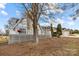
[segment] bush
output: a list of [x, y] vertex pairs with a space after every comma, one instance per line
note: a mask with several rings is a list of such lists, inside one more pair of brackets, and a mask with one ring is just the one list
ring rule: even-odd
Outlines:
[[56, 37], [57, 36], [57, 32], [53, 32], [53, 36]]
[[79, 31], [78, 30], [74, 30], [74, 34], [79, 34]]

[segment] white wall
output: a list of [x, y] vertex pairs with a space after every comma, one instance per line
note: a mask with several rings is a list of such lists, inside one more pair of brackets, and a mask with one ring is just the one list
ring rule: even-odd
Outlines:
[[19, 33], [13, 30], [9, 30], [10, 32], [9, 33], [10, 35], [15, 34], [19, 34]]

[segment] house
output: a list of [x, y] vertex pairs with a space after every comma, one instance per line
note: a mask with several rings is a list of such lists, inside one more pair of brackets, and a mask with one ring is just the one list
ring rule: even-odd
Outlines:
[[[27, 19], [23, 18], [19, 20], [13, 27], [14, 28], [10, 28], [9, 31], [10, 38], [8, 42], [8, 44], [10, 44], [20, 42], [31, 40], [33, 40], [33, 24], [31, 20], [29, 19]], [[43, 38], [47, 38], [51, 36], [50, 33], [51, 35], [50, 31], [47, 31], [47, 27], [42, 27], [44, 26], [37, 25], [38, 31], [38, 36], [40, 39]]]
[[[29, 34], [29, 31], [31, 34], [33, 29], [32, 28], [32, 24], [31, 20], [27, 21], [27, 19], [23, 18], [19, 20], [13, 27], [14, 28], [9, 29], [9, 33], [10, 35], [17, 34]], [[21, 32], [18, 32], [19, 29]]]
[[[10, 29], [9, 32], [10, 35], [16, 34], [19, 35], [20, 34], [33, 35], [33, 24], [31, 20], [29, 19], [30, 20], [23, 18], [17, 22], [13, 27], [13, 28]], [[47, 35], [45, 34], [50, 35], [50, 32], [49, 34], [50, 30], [49, 26], [45, 26], [47, 27], [43, 26], [37, 25], [38, 31], [38, 35]], [[18, 30], [21, 30], [21, 32], [18, 32]]]

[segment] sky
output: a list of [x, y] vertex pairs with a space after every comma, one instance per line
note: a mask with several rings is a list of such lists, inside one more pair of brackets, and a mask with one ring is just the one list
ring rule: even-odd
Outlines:
[[[40, 25], [45, 25], [46, 26], [50, 25], [51, 20], [55, 20], [57, 22], [52, 24], [54, 24], [54, 26], [57, 26], [58, 23], [61, 23], [62, 27], [73, 29], [79, 29], [79, 18], [78, 16], [76, 20], [71, 20], [73, 19], [69, 16], [72, 15], [73, 15], [78, 8], [79, 10], [79, 4], [78, 4], [73, 7], [68, 7], [70, 6], [66, 7], [68, 9], [66, 9], [61, 13], [57, 13], [53, 15], [55, 19], [53, 19], [49, 17], [48, 20], [45, 20], [44, 16], [43, 18], [41, 17], [39, 21]], [[20, 18], [18, 17], [22, 15], [21, 14], [19, 10], [18, 5], [14, 3], [3, 3], [5, 4], [1, 3], [3, 4], [0, 3], [0, 29], [4, 30], [4, 26], [8, 23], [8, 21], [11, 17], [15, 17]], [[61, 7], [65, 4], [59, 4], [59, 7], [63, 8]], [[52, 15], [51, 14], [51, 16], [52, 16]]]
[[[53, 20], [55, 20], [57, 23], [54, 23], [54, 26], [57, 27], [57, 24], [59, 24], [60, 23], [62, 25], [63, 28], [67, 28], [67, 29], [78, 29], [79, 30], [79, 17], [76, 18], [76, 20], [73, 20], [73, 18], [72, 17], [70, 17], [71, 15], [75, 15], [75, 11], [79, 9], [79, 4], [75, 4], [75, 6], [72, 7], [70, 6], [71, 3], [67, 4], [67, 7], [66, 6], [64, 6], [65, 10], [62, 13], [57, 13], [53, 15], [55, 17], [55, 19], [53, 19]], [[64, 5], [64, 3], [59, 4], [59, 7], [62, 7]], [[45, 23], [46, 25], [49, 25], [49, 23]], [[43, 22], [40, 23], [45, 24]], [[52, 20], [52, 19], [51, 20]]]
[[1, 3], [3, 4], [0, 3], [0, 29], [4, 30], [5, 28], [6, 23], [7, 24], [9, 19], [12, 17], [17, 17], [18, 19], [19, 14], [18, 16], [19, 12], [18, 9], [16, 5], [16, 4], [13, 3], [9, 4], [11, 3], [8, 4], [4, 3], [6, 4]]

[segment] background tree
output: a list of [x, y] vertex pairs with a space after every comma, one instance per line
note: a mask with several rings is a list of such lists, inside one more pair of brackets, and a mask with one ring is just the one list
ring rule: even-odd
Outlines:
[[52, 38], [54, 33], [53, 32], [53, 28], [51, 23], [51, 34]]
[[74, 30], [73, 33], [75, 34], [79, 34], [79, 30]]
[[57, 27], [57, 36], [60, 37], [58, 36], [62, 35], [62, 29], [61, 24], [58, 24]]
[[18, 18], [12, 17], [8, 20], [8, 22], [7, 27], [8, 25], [9, 29], [13, 28], [13, 26], [20, 20]]
[[9, 35], [9, 25], [7, 25], [9, 24], [5, 25], [5, 35]]
[[12, 17], [7, 21], [9, 22], [5, 25], [5, 29], [6, 35], [9, 35], [9, 30], [13, 28], [16, 23], [17, 23], [19, 19], [14, 17]]

